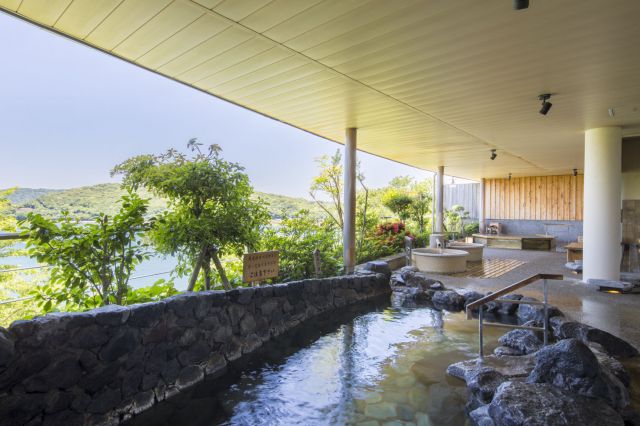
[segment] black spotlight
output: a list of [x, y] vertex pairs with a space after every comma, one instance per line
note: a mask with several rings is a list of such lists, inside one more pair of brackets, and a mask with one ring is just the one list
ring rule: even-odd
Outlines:
[[513, 9], [516, 10], [520, 10], [527, 9], [529, 6], [529, 0], [513, 0]]
[[578, 172], [577, 169], [574, 168], [573, 171], [573, 176], [577, 176]]
[[552, 106], [552, 103], [548, 101], [550, 99], [551, 95], [552, 94], [543, 94], [539, 95], [538, 99], [542, 101], [542, 106], [539, 112], [543, 115], [547, 115]]
[[491, 152], [491, 153], [490, 159], [494, 161], [497, 156], [496, 149], [492, 149]]

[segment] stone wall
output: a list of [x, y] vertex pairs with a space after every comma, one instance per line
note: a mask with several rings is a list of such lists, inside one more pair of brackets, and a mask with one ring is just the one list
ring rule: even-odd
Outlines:
[[228, 363], [256, 349], [270, 339], [317, 315], [390, 292], [388, 275], [371, 273], [325, 279], [308, 280], [263, 287], [181, 294], [162, 301], [123, 307], [113, 305], [86, 312], [53, 314], [26, 321], [16, 321], [6, 330], [0, 328], [0, 425], [51, 425], [116, 424], [201, 381], [206, 376], [222, 376]]

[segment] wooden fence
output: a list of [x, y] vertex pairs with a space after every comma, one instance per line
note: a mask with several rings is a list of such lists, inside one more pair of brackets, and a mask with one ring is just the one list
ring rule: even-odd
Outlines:
[[492, 219], [552, 220], [583, 220], [583, 195], [584, 179], [583, 175], [574, 176], [570, 175], [554, 176], [525, 177], [506, 179], [485, 179], [485, 217]]
[[464, 207], [465, 211], [469, 212], [469, 217], [475, 219], [479, 219], [478, 203], [479, 183], [464, 183], [466, 184], [444, 185], [443, 191], [444, 199], [444, 208], [449, 209], [454, 205], [460, 205]]

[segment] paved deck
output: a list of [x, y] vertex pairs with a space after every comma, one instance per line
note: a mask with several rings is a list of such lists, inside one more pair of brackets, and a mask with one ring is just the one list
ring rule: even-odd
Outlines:
[[[599, 291], [580, 282], [581, 275], [575, 275], [565, 268], [566, 253], [485, 248], [484, 257], [489, 258], [514, 259], [527, 262], [501, 276], [489, 279], [468, 277], [457, 277], [434, 274], [434, 278], [440, 279], [447, 287], [472, 289], [481, 292], [493, 291], [532, 275], [539, 273], [564, 274], [566, 281], [549, 281], [549, 298], [551, 303], [557, 306], [568, 316], [573, 319], [607, 331], [626, 340], [640, 349], [640, 294], [612, 294]], [[540, 282], [521, 289], [518, 293], [542, 299], [542, 286]]]

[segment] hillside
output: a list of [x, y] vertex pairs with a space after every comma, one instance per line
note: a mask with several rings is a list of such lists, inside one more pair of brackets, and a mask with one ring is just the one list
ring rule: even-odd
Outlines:
[[8, 198], [12, 204], [17, 205], [21, 205], [34, 200], [39, 197], [53, 192], [58, 192], [62, 190], [39, 188], [17, 188]]
[[[19, 188], [9, 197], [14, 207], [14, 213], [18, 219], [24, 219], [28, 213], [33, 212], [48, 217], [58, 217], [62, 211], [66, 210], [79, 219], [84, 220], [91, 219], [100, 213], [113, 214], [117, 211], [120, 198], [126, 191], [122, 189], [120, 185], [115, 183], [109, 183], [63, 190]], [[314, 202], [300, 198], [257, 192], [256, 196], [261, 198], [268, 203], [270, 212], [273, 218], [280, 218], [283, 211], [290, 214], [302, 208], [314, 211], [320, 210]], [[167, 206], [165, 200], [154, 196], [145, 190], [138, 191], [142, 197], [150, 200], [149, 207], [150, 214], [157, 214]]]

